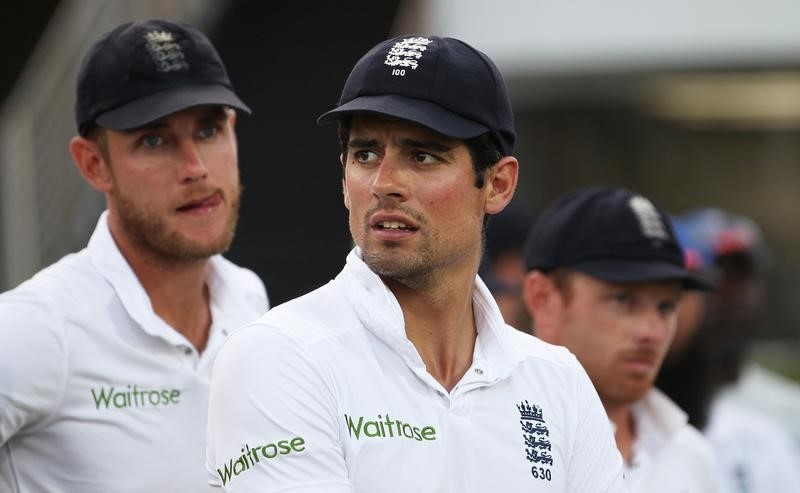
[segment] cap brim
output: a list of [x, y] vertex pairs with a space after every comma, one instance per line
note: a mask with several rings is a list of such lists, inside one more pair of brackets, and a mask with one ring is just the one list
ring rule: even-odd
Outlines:
[[173, 113], [196, 106], [213, 105], [228, 106], [249, 114], [250, 110], [229, 88], [219, 85], [205, 85], [201, 86], [183, 86], [150, 95], [125, 104], [112, 110], [107, 111], [96, 118], [96, 123], [104, 127], [114, 130], [128, 130], [143, 126]]
[[374, 95], [360, 96], [320, 116], [316, 122], [321, 125], [336, 122], [348, 115], [356, 113], [369, 113], [389, 116], [413, 122], [422, 125], [446, 136], [462, 139], [467, 139], [476, 137], [490, 131], [487, 127], [449, 111], [439, 105], [423, 100], [391, 94], [387, 95]]
[[673, 280], [680, 281], [685, 289], [706, 291], [714, 289], [714, 285], [711, 281], [684, 268], [678, 267], [673, 264], [664, 262], [613, 260], [583, 262], [569, 267], [589, 275], [608, 282], [623, 283], [629, 283], [667, 281]]

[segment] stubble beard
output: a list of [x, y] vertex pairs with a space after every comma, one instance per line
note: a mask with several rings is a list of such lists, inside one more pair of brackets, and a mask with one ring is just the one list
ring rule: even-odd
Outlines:
[[[426, 290], [441, 282], [447, 269], [463, 259], [469, 253], [446, 243], [439, 232], [426, 228], [428, 221], [422, 214], [401, 205], [382, 203], [366, 212], [361, 223], [360, 238], [356, 236], [356, 231], [351, 231], [353, 238], [360, 247], [362, 259], [372, 271], [383, 279], [396, 282], [417, 291]], [[378, 211], [399, 211], [413, 219], [420, 228], [417, 247], [411, 251], [407, 245], [370, 239], [369, 234], [371, 230], [369, 219]]]
[[241, 192], [241, 186], [239, 182], [228, 196], [223, 195], [224, 203], [228, 203], [229, 207], [224, 230], [213, 242], [198, 242], [188, 239], [178, 231], [170, 229], [167, 222], [162, 216], [150, 210], [118, 191], [113, 195], [121, 225], [128, 235], [141, 249], [157, 259], [172, 263], [189, 263], [207, 259], [212, 256], [227, 251], [233, 241], [238, 220]]
[[655, 378], [648, 375], [635, 380], [634, 382], [627, 381], [630, 377], [626, 376], [613, 378], [606, 389], [599, 393], [604, 394], [602, 400], [619, 405], [627, 405], [635, 403], [644, 397], [650, 390], [653, 387]]
[[435, 257], [430, 240], [426, 238], [418, 251], [411, 253], [401, 253], [399, 246], [391, 243], [380, 246], [371, 244], [365, 239], [362, 243], [362, 258], [371, 270], [384, 279], [389, 279], [414, 289], [422, 289], [431, 284], [434, 279], [435, 266], [434, 268]]

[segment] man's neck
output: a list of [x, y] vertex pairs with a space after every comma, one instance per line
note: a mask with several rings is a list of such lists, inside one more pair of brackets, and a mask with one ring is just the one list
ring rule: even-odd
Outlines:
[[179, 332], [200, 352], [204, 350], [207, 342], [212, 320], [210, 308], [210, 294], [207, 282], [209, 265], [207, 259], [191, 266], [185, 265], [174, 269], [153, 271], [146, 267], [133, 268], [150, 299], [155, 313], [174, 329]]
[[614, 406], [606, 405], [605, 407], [610, 420], [615, 426], [615, 439], [619, 450], [625, 462], [630, 463], [633, 458], [633, 450], [636, 437], [636, 429], [634, 417], [631, 408], [631, 404], [623, 404]]
[[204, 350], [207, 342], [212, 320], [210, 306], [210, 294], [207, 282], [210, 267], [208, 259], [188, 261], [171, 260], [159, 257], [127, 244], [117, 241], [118, 247], [150, 299], [154, 312], [173, 328], [180, 333], [200, 352]]
[[459, 276], [442, 276], [438, 279], [447, 279], [447, 282], [439, 282], [429, 285], [424, 289], [413, 289], [396, 282], [386, 281], [389, 287], [395, 295], [403, 311], [407, 336], [417, 349], [429, 373], [448, 391], [452, 390], [471, 365], [477, 333], [473, 313], [472, 299], [474, 288], [474, 273], [458, 279], [453, 278]]

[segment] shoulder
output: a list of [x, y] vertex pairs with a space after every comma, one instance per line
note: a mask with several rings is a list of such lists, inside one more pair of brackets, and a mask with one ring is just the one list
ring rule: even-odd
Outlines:
[[575, 356], [567, 348], [545, 342], [531, 335], [509, 327], [511, 332], [508, 340], [513, 346], [512, 350], [516, 352], [519, 364], [513, 372], [514, 378], [526, 382], [525, 385], [534, 386], [544, 392], [570, 399], [577, 399], [581, 402], [587, 399], [596, 399], [596, 392], [587, 374]]
[[640, 408], [644, 416], [648, 416], [652, 420], [657, 420], [660, 426], [671, 438], [667, 445], [668, 449], [673, 457], [680, 457], [682, 461], [688, 461], [693, 466], [687, 466], [701, 470], [716, 467], [716, 454], [710, 440], [696, 428], [687, 422], [686, 414], [667, 396], [657, 388], [652, 388], [642, 401], [645, 405]]
[[294, 299], [275, 307], [256, 320], [240, 328], [229, 337], [223, 349], [230, 351], [236, 346], [236, 351], [249, 351], [249, 347], [292, 348], [308, 350], [326, 341], [331, 341], [358, 326], [358, 320], [342, 295], [335, 290], [331, 282], [303, 296]]
[[[340, 337], [348, 323], [343, 321], [347, 317], [348, 307], [342, 307], [337, 311], [331, 294], [323, 287], [309, 294], [273, 308], [258, 319], [239, 328], [227, 337], [215, 358], [212, 381], [212, 390], [217, 396], [248, 392], [259, 399], [267, 399], [273, 395], [298, 395], [306, 392], [317, 396], [330, 393], [335, 386], [333, 370], [348, 345]], [[271, 377], [250, 382], [241, 382], [241, 375], [250, 374], [254, 368]], [[237, 382], [236, 386], [228, 385], [229, 382]], [[238, 391], [227, 387], [238, 387]]]
[[681, 445], [688, 451], [694, 451], [696, 455], [710, 462], [713, 462], [715, 454], [712, 446], [708, 438], [692, 425], [687, 424], [676, 438]]
[[718, 398], [712, 405], [708, 425], [704, 433], [716, 448], [737, 447], [741, 445], [743, 424], [747, 423], [746, 428], [750, 430], [758, 430], [746, 439], [750, 448], [764, 444], [762, 448], [776, 450], [786, 448], [787, 444], [791, 442], [791, 431], [771, 416], [757, 409], [752, 409], [737, 403]]
[[12, 289], [3, 293], [3, 297], [9, 294], [16, 295], [38, 293], [47, 293], [51, 295], [60, 294], [66, 295], [76, 290], [67, 288], [85, 280], [96, 281], [97, 272], [92, 263], [86, 250], [69, 254], [37, 272], [31, 277]]
[[227, 282], [236, 283], [246, 289], [256, 291], [264, 291], [264, 285], [261, 279], [256, 273], [249, 269], [238, 265], [220, 255], [213, 257], [214, 266]]
[[698, 430], [687, 423], [672, 439], [664, 454], [664, 464], [671, 464], [675, 467], [683, 469], [687, 479], [691, 478], [698, 484], [705, 483], [716, 483], [719, 472], [719, 457], [710, 441]]
[[507, 326], [510, 341], [521, 354], [523, 361], [538, 364], [564, 368], [580, 368], [580, 365], [575, 357], [567, 348], [546, 342], [532, 335]]
[[69, 254], [57, 262], [43, 269], [16, 287], [0, 295], [0, 316], [7, 324], [9, 317], [22, 317], [28, 326], [41, 320], [41, 325], [53, 327], [53, 321], [69, 310], [81, 307], [86, 305], [86, 296], [90, 293], [96, 293], [99, 277], [84, 251], [76, 254]]
[[219, 255], [214, 257], [215, 267], [220, 270], [222, 274], [233, 279], [239, 280], [251, 284], [261, 284], [261, 280], [254, 272], [247, 268], [238, 265], [223, 256]]
[[238, 265], [220, 255], [212, 257], [213, 267], [223, 282], [226, 289], [239, 293], [245, 297], [250, 305], [260, 307], [269, 306], [267, 291], [262, 280], [256, 273], [249, 269]]

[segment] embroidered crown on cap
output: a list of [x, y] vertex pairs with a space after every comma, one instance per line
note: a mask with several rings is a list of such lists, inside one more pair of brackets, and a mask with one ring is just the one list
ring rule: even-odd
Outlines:
[[180, 45], [175, 42], [173, 34], [170, 32], [159, 30], [146, 32], [144, 36], [147, 41], [146, 45], [158, 70], [162, 72], [166, 72], [182, 70], [188, 70], [189, 66]]

